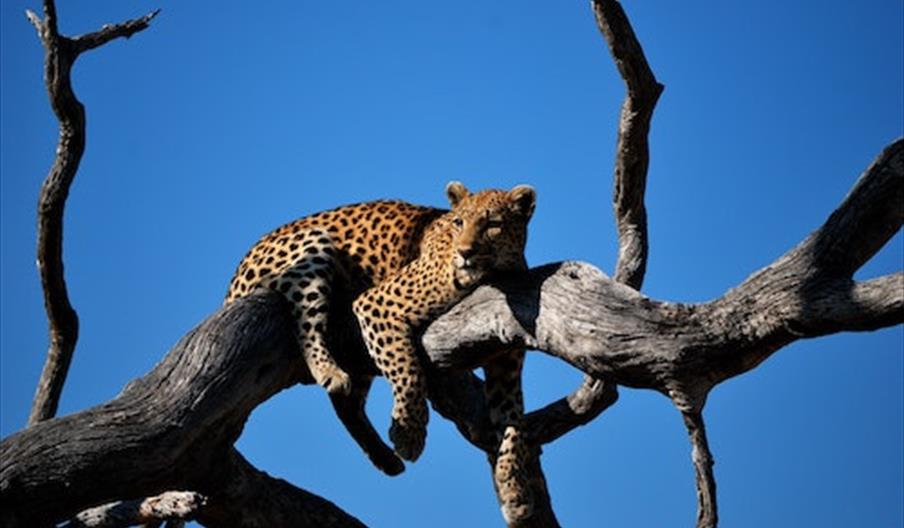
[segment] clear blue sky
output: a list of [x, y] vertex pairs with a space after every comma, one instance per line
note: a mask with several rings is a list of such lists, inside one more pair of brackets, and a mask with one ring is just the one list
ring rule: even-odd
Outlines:
[[[235, 264], [258, 236], [286, 220], [340, 204], [388, 196], [442, 206], [444, 183], [457, 178], [474, 188], [532, 183], [540, 194], [527, 254], [531, 264], [579, 258], [610, 272], [616, 256], [610, 197], [616, 119], [624, 91], [586, 2], [252, 2], [92, 1], [59, 0], [61, 27], [69, 35], [163, 8], [150, 30], [82, 56], [74, 70], [74, 85], [88, 112], [88, 148], [66, 209], [65, 272], [83, 330], [60, 410], [67, 414], [104, 401], [154, 365], [172, 344], [220, 305]], [[657, 76], [667, 86], [653, 121], [648, 196], [651, 249], [645, 292], [656, 299], [693, 302], [714, 298], [787, 250], [824, 221], [875, 155], [904, 130], [904, 15], [901, 0], [720, 2], [647, 0], [625, 3]], [[903, 336], [901, 326], [869, 334], [842, 334], [791, 345], [754, 371], [714, 390], [706, 409], [724, 527], [904, 525]], [[388, 478], [372, 468], [333, 416], [322, 389], [297, 386], [255, 410], [238, 446], [256, 466], [330, 499], [374, 527], [501, 526], [484, 457], [433, 414], [425, 455], [398, 478]], [[0, 287], [0, 435], [21, 429], [46, 351], [46, 326], [34, 263], [34, 220], [37, 191], [53, 156], [57, 130], [42, 84], [42, 49], [22, 11], [41, 7], [37, 1], [2, 0], [0, 112], [2, 225]], [[656, 527], [693, 525], [695, 498], [689, 449], [680, 417], [665, 398], [652, 392], [622, 389], [620, 402], [600, 418], [545, 449], [544, 462], [556, 511], [564, 526]], [[579, 374], [540, 354], [530, 354], [526, 376], [528, 406], [537, 407], [572, 390]], [[859, 275], [869, 277], [902, 269], [901, 233]], [[382, 432], [388, 424], [387, 384], [376, 382], [369, 411]]]

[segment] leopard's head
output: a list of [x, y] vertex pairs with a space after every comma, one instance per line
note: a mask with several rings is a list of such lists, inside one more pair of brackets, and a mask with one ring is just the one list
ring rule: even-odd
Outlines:
[[471, 194], [461, 182], [450, 182], [445, 189], [452, 208], [450, 217], [453, 245], [452, 263], [457, 287], [466, 287], [474, 284], [492, 271], [518, 270], [526, 268], [526, 262], [523, 254], [527, 236], [527, 225], [534, 211], [536, 200], [536, 193], [533, 187], [519, 184], [509, 191], [491, 189]]

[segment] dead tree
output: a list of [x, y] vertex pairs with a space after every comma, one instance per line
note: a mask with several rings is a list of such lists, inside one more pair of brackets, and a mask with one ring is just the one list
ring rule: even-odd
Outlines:
[[[784, 255], [714, 301], [700, 304], [677, 304], [650, 299], [639, 292], [646, 266], [647, 244], [644, 196], [648, 157], [647, 137], [655, 104], [663, 88], [654, 77], [620, 5], [614, 0], [593, 0], [592, 5], [599, 26], [628, 89], [619, 122], [614, 201], [620, 245], [613, 279], [588, 264], [573, 262], [546, 265], [485, 285], [431, 324], [422, 335], [423, 352], [429, 359], [430, 399], [436, 411], [455, 423], [465, 439], [489, 454], [495, 449], [481, 381], [469, 371], [506, 347], [524, 346], [559, 357], [585, 373], [584, 382], [570, 396], [526, 416], [525, 432], [532, 447], [524, 463], [532, 481], [533, 508], [511, 526], [558, 526], [541, 467], [540, 447], [595, 418], [617, 400], [616, 385], [656, 390], [670, 399], [683, 416], [692, 447], [698, 494], [698, 527], [717, 526], [715, 483], [702, 413], [709, 392], [717, 384], [751, 370], [792, 341], [844, 331], [864, 331], [904, 323], [904, 272], [859, 282], [852, 275], [900, 230], [904, 217], [904, 141], [898, 140], [883, 150], [824, 224]], [[46, 525], [67, 521], [69, 526], [118, 526], [195, 518], [207, 526], [363, 526], [359, 521], [330, 502], [255, 469], [233, 447], [252, 409], [282, 389], [313, 380], [299, 356], [288, 304], [278, 294], [254, 294], [222, 308], [184, 337], [151, 372], [129, 384], [114, 400], [69, 416], [52, 419], [77, 335], [77, 320], [66, 296], [61, 257], [62, 209], [84, 147], [84, 110], [68, 84], [71, 66], [80, 53], [145, 29], [156, 13], [72, 39], [58, 34], [53, 0], [44, 0], [44, 19], [29, 13], [46, 49], [45, 75], [51, 102], [61, 124], [56, 160], [44, 184], [39, 209], [39, 257], [52, 345], [28, 428], [0, 441], [0, 525], [13, 527]], [[331, 347], [354, 372], [374, 372], [348, 308], [331, 313]]]

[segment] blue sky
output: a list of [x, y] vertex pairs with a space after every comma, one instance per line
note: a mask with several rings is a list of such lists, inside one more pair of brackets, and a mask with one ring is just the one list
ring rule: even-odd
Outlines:
[[[255, 238], [284, 221], [339, 204], [385, 197], [443, 206], [444, 183], [457, 178], [473, 188], [532, 183], [539, 193], [527, 254], [530, 264], [580, 258], [610, 272], [617, 252], [610, 203], [616, 121], [624, 90], [585, 2], [317, 2], [223, 3], [93, 1], [88, 9], [60, 0], [61, 30], [74, 35], [162, 7], [150, 30], [82, 56], [74, 71], [74, 85], [88, 112], [88, 146], [66, 210], [65, 257], [70, 295], [83, 323], [81, 338], [60, 408], [67, 414], [104, 401], [154, 365], [172, 344], [220, 305], [235, 265]], [[904, 130], [904, 8], [899, 0], [796, 2], [647, 2], [625, 2], [654, 70], [666, 87], [653, 122], [648, 194], [651, 252], [644, 292], [657, 299], [692, 302], [713, 299], [786, 251], [823, 222], [875, 155]], [[900, 326], [869, 334], [841, 334], [791, 345], [750, 373], [714, 390], [706, 410], [724, 527], [904, 525], [904, 335]], [[335, 419], [320, 388], [296, 386], [256, 409], [237, 445], [256, 466], [330, 499], [372, 526], [502, 526], [484, 458], [434, 413], [424, 456], [400, 477], [390, 479], [373, 469]], [[0, 2], [0, 257], [0, 436], [23, 426], [46, 349], [46, 325], [34, 263], [34, 211], [38, 189], [53, 157], [57, 131], [42, 84], [42, 49], [22, 11], [40, 3]], [[689, 449], [680, 417], [665, 398], [649, 391], [622, 389], [619, 403], [591, 424], [546, 447], [543, 459], [556, 511], [563, 526], [692, 526], [695, 501]], [[528, 407], [537, 407], [570, 391], [581, 377], [572, 369], [534, 352], [525, 373]], [[858, 274], [868, 278], [903, 268], [901, 233]], [[368, 411], [382, 432], [388, 426], [389, 396], [386, 382], [376, 382]]]

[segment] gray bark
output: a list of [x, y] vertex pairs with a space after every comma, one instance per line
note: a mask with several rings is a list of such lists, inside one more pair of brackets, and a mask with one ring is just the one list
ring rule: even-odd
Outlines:
[[904, 215], [904, 141], [898, 140], [885, 149], [859, 180], [845, 200], [823, 226], [773, 264], [757, 272], [739, 286], [710, 303], [690, 305], [654, 301], [610, 279], [591, 266], [574, 262], [531, 270], [529, 277], [484, 287], [435, 322], [424, 336], [424, 344], [432, 361], [448, 367], [478, 364], [500, 347], [515, 345], [538, 349], [564, 359], [593, 378], [630, 387], [655, 389], [669, 397], [682, 412], [691, 443], [698, 498], [697, 527], [716, 527], [718, 520], [715, 481], [702, 412], [709, 391], [718, 383], [752, 369], [776, 351], [797, 339], [844, 331], [869, 330], [904, 322], [904, 274], [899, 273], [866, 281], [853, 281], [853, 274], [900, 229]]
[[207, 497], [207, 503], [197, 511], [197, 519], [209, 526], [323, 526], [348, 527], [364, 525], [328, 501], [253, 469], [232, 447], [252, 409], [279, 391], [309, 376], [298, 356], [294, 326], [286, 302], [275, 294], [248, 298], [225, 307], [183, 338], [149, 374], [130, 383], [113, 401], [75, 414], [44, 421], [0, 441], [0, 526], [42, 526], [70, 519], [85, 508], [123, 499], [141, 498], [176, 489], [195, 491]]
[[525, 276], [482, 287], [430, 325], [423, 338], [425, 349], [434, 362], [447, 368], [478, 364], [489, 351], [499, 346], [525, 346], [557, 356], [590, 375], [630, 387], [654, 389], [670, 397], [681, 411], [700, 411], [712, 386], [750, 370], [781, 348], [798, 339], [845, 331], [867, 331], [904, 322], [904, 272], [864, 281], [853, 281], [853, 274], [899, 230], [904, 218], [904, 140], [895, 141], [878, 156], [826, 223], [776, 261], [751, 275], [745, 282], [712, 301], [695, 305], [656, 301], [610, 279], [587, 263], [553, 264], [534, 269]]
[[72, 520], [64, 524], [62, 528], [110, 528], [135, 525], [158, 526], [164, 521], [168, 521], [167, 527], [180, 521], [194, 519], [199, 509], [206, 505], [206, 497], [194, 492], [168, 492], [158, 496], [137, 500], [116, 502], [86, 510], [80, 513]]

